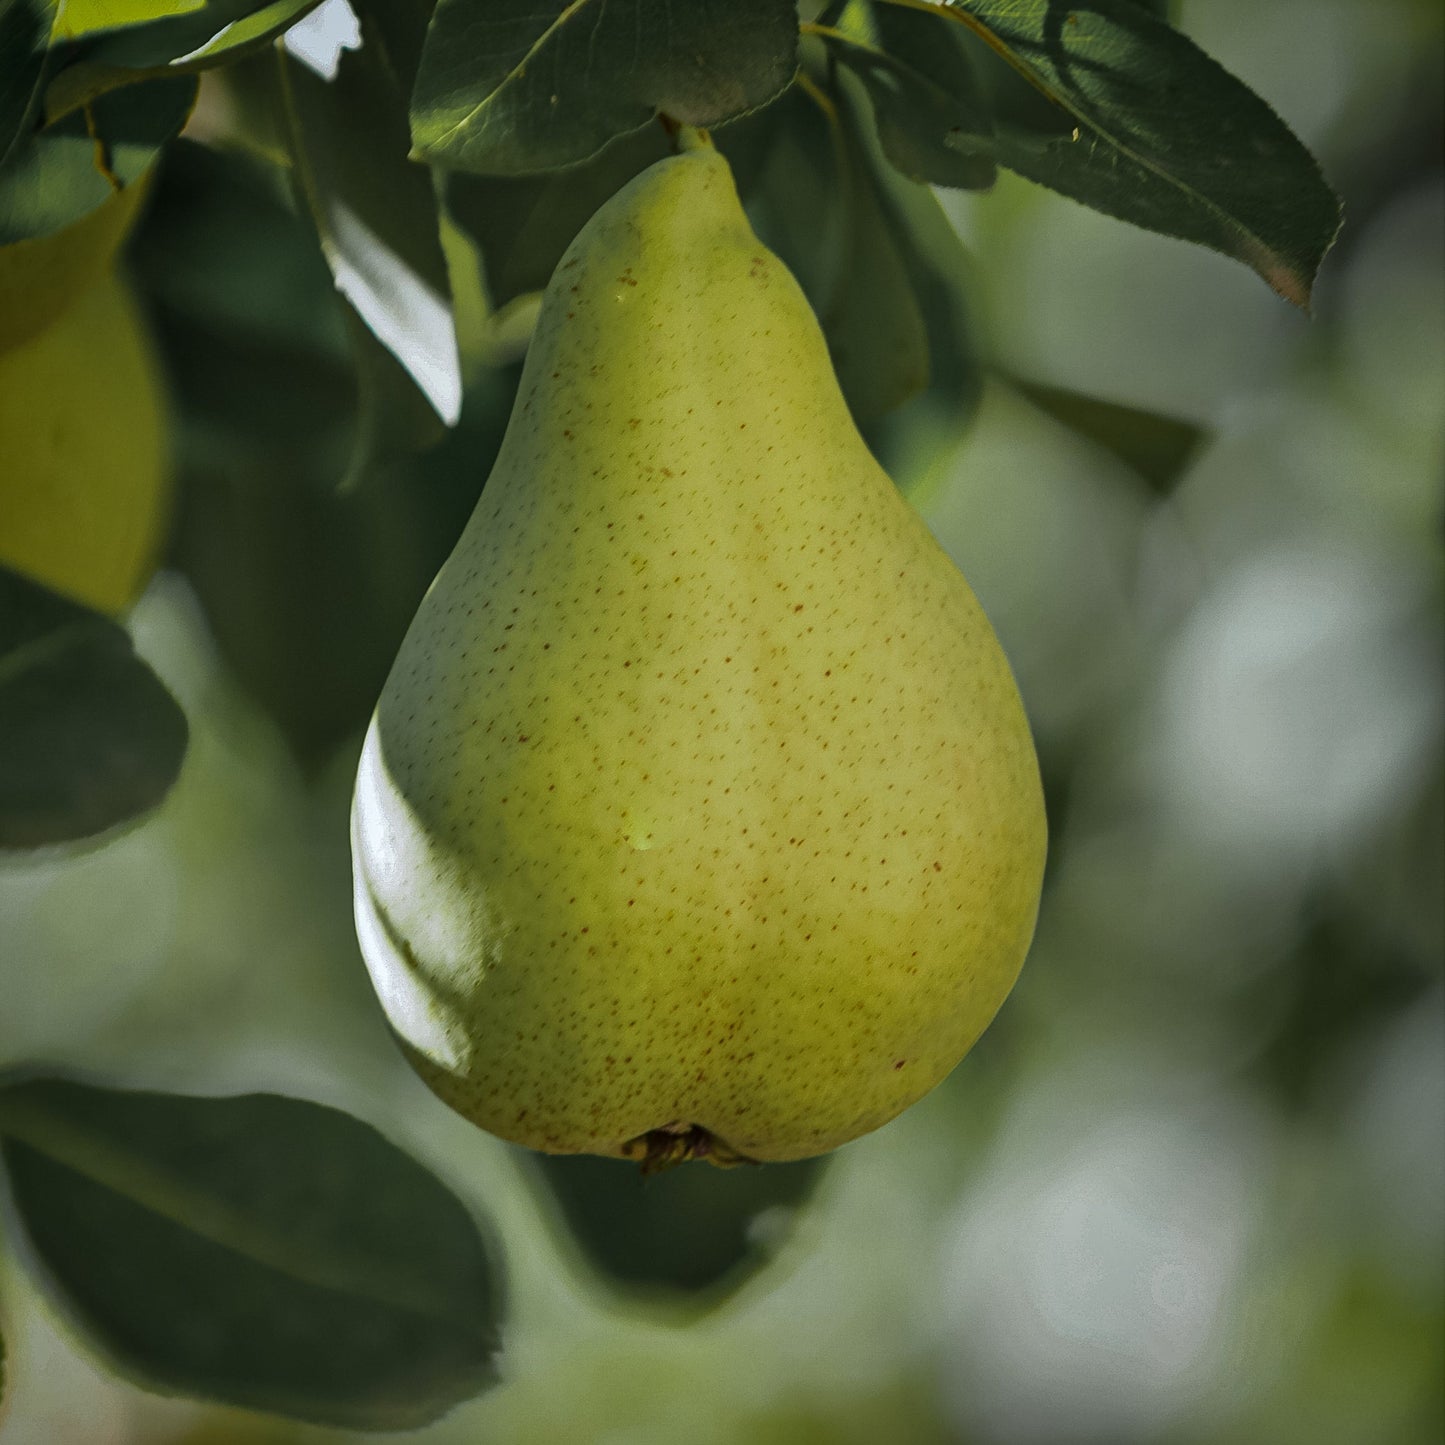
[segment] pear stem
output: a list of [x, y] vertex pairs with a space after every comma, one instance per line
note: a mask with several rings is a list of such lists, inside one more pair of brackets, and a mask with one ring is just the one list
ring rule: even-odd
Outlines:
[[671, 139], [676, 152], [680, 154], [691, 151], [715, 149], [707, 129], [682, 123], [663, 113], [659, 113], [658, 118]]

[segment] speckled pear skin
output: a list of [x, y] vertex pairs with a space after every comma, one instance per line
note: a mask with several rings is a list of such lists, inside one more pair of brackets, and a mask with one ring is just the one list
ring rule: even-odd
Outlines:
[[427, 1084], [461, 1114], [503, 1138], [549, 1152], [785, 1160], [822, 1153], [884, 1123], [941, 1081], [985, 1028], [1013, 984], [1032, 934], [1046, 845], [1036, 755], [1013, 679], [994, 633], [969, 588], [862, 443], [843, 401], [813, 312], [789, 272], [751, 233], [723, 157], [704, 148], [656, 163], [607, 203], [577, 237], [550, 282], [505, 441], [474, 516], [418, 611], [387, 682], [363, 749], [353, 813], [357, 922], [364, 955], [392, 1025]]

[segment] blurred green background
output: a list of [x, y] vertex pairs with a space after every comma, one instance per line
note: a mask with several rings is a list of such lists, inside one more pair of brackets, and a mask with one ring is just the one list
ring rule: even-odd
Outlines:
[[[1270, 101], [1313, 149], [1347, 202], [1347, 225], [1305, 320], [1230, 261], [1126, 227], [1007, 178], [989, 195], [944, 198], [976, 260], [975, 299], [993, 356], [1011, 373], [1175, 415], [1207, 428], [1207, 444], [1166, 497], [998, 382], [988, 385], [973, 429], [904, 483], [981, 597], [1013, 658], [1036, 731], [1050, 794], [1053, 850], [1038, 938], [1020, 984], [989, 1034], [944, 1087], [892, 1125], [852, 1145], [748, 1226], [767, 1266], [695, 1300], [605, 1282], [576, 1242], [637, 1261], [637, 1213], [654, 1206], [656, 1250], [711, 1278], [690, 1240], [671, 1234], [653, 1185], [571, 1234], [526, 1157], [456, 1120], [411, 1077], [392, 1048], [352, 941], [346, 820], [355, 738], [302, 771], [275, 726], [222, 662], [187, 584], [162, 573], [133, 616], [138, 645], [187, 707], [193, 753], [163, 813], [97, 853], [0, 871], [0, 935], [6, 939], [0, 1062], [41, 1061], [147, 1087], [211, 1093], [265, 1088], [320, 1099], [369, 1119], [435, 1169], [493, 1226], [506, 1258], [511, 1313], [499, 1388], [408, 1440], [596, 1445], [1085, 1445], [1429, 1445], [1445, 1434], [1445, 936], [1442, 750], [1442, 474], [1445, 470], [1445, 191], [1440, 162], [1443, 18], [1434, 0], [1201, 0], [1181, 6], [1180, 26]], [[2, 1445], [190, 1445], [347, 1439], [161, 1399], [119, 1382], [81, 1349], [7, 1258], [0, 1257], [12, 1395]]]

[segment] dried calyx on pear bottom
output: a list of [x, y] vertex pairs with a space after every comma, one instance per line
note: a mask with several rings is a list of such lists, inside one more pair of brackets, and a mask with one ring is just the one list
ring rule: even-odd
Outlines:
[[607, 202], [575, 239], [549, 284], [505, 440], [474, 515], [417, 613], [383, 691], [362, 752], [352, 819], [357, 918], [363, 953], [391, 1023], [420, 1075], [441, 1098], [484, 1129], [531, 1148], [668, 1162], [793, 1160], [828, 1150], [888, 1121], [943, 1079], [982, 1032], [1012, 986], [1033, 932], [1045, 850], [1045, 818], [1031, 734], [1004, 654], [972, 591], [872, 457], [847, 413], [816, 318], [791, 274], [752, 234], [725, 159], [704, 144], [653, 165]]

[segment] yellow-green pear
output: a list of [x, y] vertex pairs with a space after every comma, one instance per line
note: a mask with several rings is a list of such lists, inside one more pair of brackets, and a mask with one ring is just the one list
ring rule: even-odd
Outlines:
[[723, 157], [700, 147], [653, 165], [601, 208], [560, 261], [545, 297], [507, 434], [474, 516], [420, 607], [392, 668], [363, 748], [352, 815], [357, 924], [364, 955], [391, 1024], [430, 1088], [478, 1126], [535, 1149], [651, 1159], [786, 1160], [822, 1153], [886, 1122], [942, 1080], [988, 1024], [1014, 982], [1033, 931], [1045, 850], [1045, 822], [1032, 739], [1005, 656], [973, 593], [862, 443], [842, 399], [817, 321], [793, 277], [751, 232]]
[[147, 171], [141, 179], [110, 194], [103, 202], [68, 226], [44, 236], [16, 240], [0, 245], [0, 353], [23, 343], [52, 325], [67, 307], [111, 268], [118, 252], [138, 218], [152, 172]]
[[0, 562], [86, 605], [116, 615], [132, 606], [156, 569], [170, 516], [173, 489], [168, 404], [163, 370], [141, 308], [123, 276], [108, 268], [37, 333], [0, 353]]

